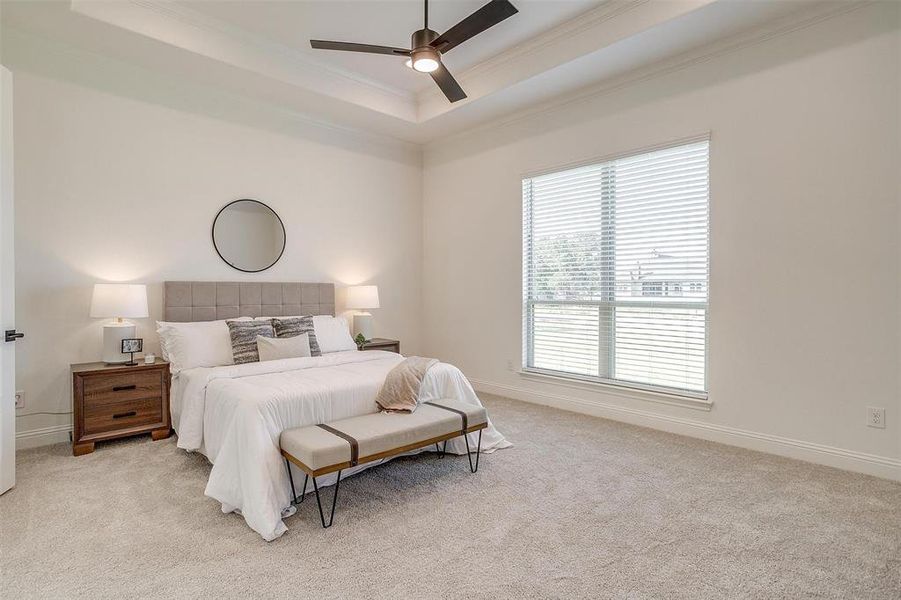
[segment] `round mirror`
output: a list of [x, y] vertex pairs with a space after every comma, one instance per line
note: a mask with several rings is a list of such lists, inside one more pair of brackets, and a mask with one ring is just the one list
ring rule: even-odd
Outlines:
[[214, 220], [212, 231], [213, 244], [220, 257], [233, 268], [245, 272], [258, 272], [268, 269], [278, 261], [284, 251], [286, 239], [285, 229], [280, 218], [269, 206], [256, 200], [242, 199], [229, 203], [220, 210]]

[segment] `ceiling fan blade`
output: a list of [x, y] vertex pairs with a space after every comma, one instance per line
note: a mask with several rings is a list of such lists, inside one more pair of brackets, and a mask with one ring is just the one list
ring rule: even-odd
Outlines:
[[515, 14], [519, 11], [507, 0], [491, 0], [490, 2], [455, 25], [431, 42], [431, 46], [444, 53]]
[[467, 97], [466, 93], [447, 69], [444, 65], [439, 63], [438, 69], [430, 73], [431, 76], [451, 103], [461, 100]]
[[335, 50], [401, 56], [410, 56], [410, 49], [374, 45], [334, 41], [310, 40], [311, 46], [314, 49]]

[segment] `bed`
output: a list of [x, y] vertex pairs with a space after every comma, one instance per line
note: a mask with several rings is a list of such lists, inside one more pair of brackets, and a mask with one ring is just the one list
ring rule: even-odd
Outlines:
[[[179, 449], [203, 453], [213, 465], [205, 493], [221, 503], [223, 512], [239, 512], [249, 526], [269, 542], [288, 531], [282, 519], [293, 514], [285, 464], [279, 453], [279, 436], [282, 430], [376, 412], [375, 397], [388, 372], [404, 359], [398, 354], [380, 351], [361, 352], [335, 343], [320, 357], [294, 358], [242, 364], [218, 364], [211, 358], [198, 367], [187, 363], [172, 374], [171, 411]], [[325, 323], [335, 316], [334, 284], [323, 283], [195, 282], [164, 282], [164, 323], [200, 323], [237, 318], [260, 318], [299, 315], [315, 315]], [[469, 382], [455, 366], [440, 362], [427, 371], [420, 393], [420, 402], [448, 398], [481, 405]], [[490, 422], [482, 437], [483, 453], [511, 446]], [[448, 443], [447, 452], [465, 454], [465, 441], [459, 438]], [[370, 463], [345, 471], [343, 478], [380, 463]], [[333, 485], [335, 476], [320, 479], [320, 485]]]

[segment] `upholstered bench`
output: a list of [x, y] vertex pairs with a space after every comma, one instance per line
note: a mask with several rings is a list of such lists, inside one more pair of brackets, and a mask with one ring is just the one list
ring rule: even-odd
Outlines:
[[[463, 435], [466, 441], [467, 455], [471, 472], [477, 472], [480, 454], [482, 429], [487, 428], [487, 411], [482, 407], [447, 399], [422, 403], [413, 413], [392, 413], [380, 412], [346, 419], [329, 423], [286, 430], [280, 435], [280, 448], [286, 462], [294, 505], [302, 501], [306, 493], [308, 479], [312, 479], [323, 528], [331, 527], [333, 520], [342, 469], [390, 457], [435, 444], [440, 457], [444, 456], [447, 440]], [[338, 472], [329, 521], [325, 521], [316, 477], [334, 472]], [[290, 462], [305, 472], [303, 492], [298, 502]], [[474, 464], [467, 434], [479, 431], [476, 455]]]

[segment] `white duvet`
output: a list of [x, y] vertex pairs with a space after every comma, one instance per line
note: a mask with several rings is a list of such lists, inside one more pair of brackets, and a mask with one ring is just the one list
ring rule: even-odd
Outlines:
[[[281, 517], [292, 513], [289, 483], [284, 461], [279, 452], [279, 436], [284, 429], [327, 422], [378, 411], [374, 399], [387, 374], [403, 357], [395, 353], [375, 351], [351, 351], [310, 358], [300, 358], [208, 368], [196, 368], [183, 371], [173, 380], [171, 404], [173, 423], [178, 435], [178, 447], [204, 453], [213, 465], [205, 494], [221, 502], [224, 512], [240, 511], [249, 526], [267, 540], [273, 540], [287, 531]], [[451, 365], [439, 363], [427, 371], [420, 391], [420, 402], [448, 398], [480, 405], [480, 401], [462, 373]], [[510, 445], [490, 422], [482, 437], [482, 449], [489, 452]], [[448, 441], [448, 451], [460, 454], [466, 452], [463, 438]], [[334, 483], [335, 475], [319, 477], [320, 486]], [[348, 475], [378, 463], [370, 463], [343, 472]], [[303, 481], [302, 473], [295, 472], [295, 481]], [[470, 434], [473, 448], [478, 434]]]

